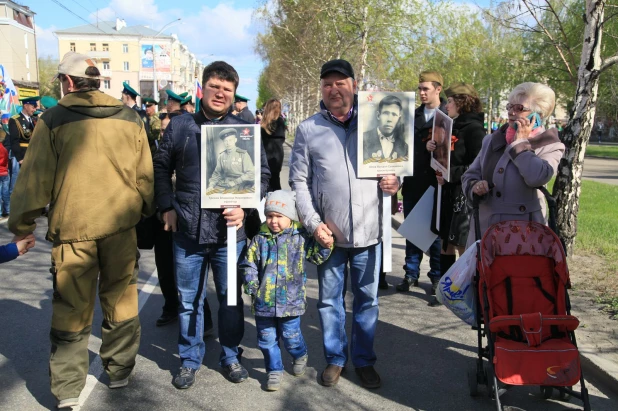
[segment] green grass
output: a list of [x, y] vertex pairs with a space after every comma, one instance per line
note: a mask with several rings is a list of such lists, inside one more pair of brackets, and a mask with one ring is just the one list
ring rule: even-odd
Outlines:
[[618, 146], [608, 146], [588, 145], [586, 149], [586, 155], [592, 156], [603, 157], [618, 159]]
[[576, 251], [590, 252], [603, 257], [615, 267], [618, 259], [618, 186], [583, 180], [582, 185], [578, 218], [578, 231], [575, 244]]
[[604, 311], [611, 315], [611, 318], [618, 319], [618, 296], [610, 297], [598, 297], [596, 300], [597, 303], [603, 305], [603, 311]]

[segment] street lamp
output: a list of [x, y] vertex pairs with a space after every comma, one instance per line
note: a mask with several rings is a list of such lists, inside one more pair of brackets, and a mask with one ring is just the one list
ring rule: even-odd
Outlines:
[[168, 23], [161, 28], [153, 37], [152, 50], [153, 48], [153, 84], [154, 88], [153, 95], [154, 100], [158, 102], [159, 98], [158, 86], [157, 82], [156, 73], [156, 61], [155, 46], [154, 39], [158, 37], [167, 27], [181, 20], [181, 17]]

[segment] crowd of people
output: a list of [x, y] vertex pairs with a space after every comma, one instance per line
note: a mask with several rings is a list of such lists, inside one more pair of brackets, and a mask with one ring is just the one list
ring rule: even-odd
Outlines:
[[[137, 92], [125, 83], [121, 101], [100, 92], [100, 72], [87, 56], [70, 52], [63, 57], [57, 72], [64, 96], [57, 106], [43, 113], [32, 133], [12, 196], [9, 228], [15, 235], [13, 243], [0, 250], [0, 262], [17, 257], [35, 245], [34, 232], [38, 219], [49, 204], [47, 239], [52, 242], [51, 269], [53, 284], [50, 363], [51, 389], [60, 409], [76, 406], [88, 372], [88, 345], [97, 288], [103, 313], [100, 356], [112, 389], [128, 386], [141, 340], [136, 291], [140, 249], [153, 248], [165, 304], [156, 326], [179, 322], [178, 347], [180, 366], [171, 383], [178, 389], [193, 387], [207, 350], [204, 340], [214, 330], [206, 295], [208, 274], [212, 270], [218, 304], [219, 363], [229, 382], [242, 383], [249, 375], [242, 363], [245, 318], [240, 291], [250, 294], [256, 321], [258, 347], [263, 352], [267, 374], [266, 390], [280, 389], [284, 370], [279, 341], [293, 358], [292, 375], [304, 375], [310, 352], [300, 331], [300, 319], [307, 306], [305, 260], [317, 265], [319, 292], [318, 305], [326, 366], [319, 376], [322, 386], [335, 386], [350, 359], [363, 387], [374, 389], [381, 386], [374, 343], [379, 314], [378, 287], [385, 281], [381, 274], [384, 194], [392, 196], [402, 189], [404, 212], [407, 216], [429, 187], [443, 186], [439, 236], [429, 249], [433, 294], [440, 278], [471, 241], [469, 205], [474, 195], [482, 196], [481, 227], [506, 219], [545, 221], [544, 206], [536, 190], [552, 178], [564, 149], [555, 129], [545, 129], [543, 123], [553, 111], [556, 96], [546, 85], [524, 82], [509, 94], [508, 123], [486, 137], [479, 95], [471, 84], [455, 83], [445, 89], [446, 101], [441, 98], [444, 80], [436, 70], [419, 73], [418, 94], [422, 103], [414, 115], [414, 176], [406, 177], [359, 178], [357, 174], [358, 128], [357, 82], [352, 64], [342, 59], [328, 61], [320, 69], [321, 110], [298, 125], [291, 156], [289, 180], [292, 191], [282, 190], [280, 181], [285, 133], [280, 100], [268, 100], [262, 113], [259, 185], [266, 220], [263, 224], [254, 209], [233, 208], [201, 209], [201, 125], [230, 125], [221, 131], [225, 140], [235, 132], [233, 126], [256, 123], [244, 97], [236, 95], [240, 77], [234, 68], [221, 60], [206, 66], [202, 75], [203, 95], [196, 113], [182, 106], [186, 97], [169, 93], [165, 116], [156, 116], [157, 101], [144, 97], [145, 111], [136, 105]], [[438, 109], [454, 119], [449, 179], [430, 168], [432, 119]], [[406, 291], [418, 285], [423, 250], [407, 242], [405, 276], [397, 291]], [[237, 289], [228, 289], [228, 249], [235, 250], [239, 279]], [[347, 289], [354, 295], [351, 337], [346, 333], [344, 297]], [[236, 227], [236, 244], [228, 248], [227, 227]], [[236, 294], [238, 305], [228, 305], [228, 293]]]

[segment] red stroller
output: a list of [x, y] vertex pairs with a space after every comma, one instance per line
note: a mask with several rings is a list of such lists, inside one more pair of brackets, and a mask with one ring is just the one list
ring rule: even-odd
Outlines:
[[[490, 396], [495, 399], [497, 410], [502, 410], [500, 397], [510, 386], [527, 385], [539, 385], [544, 398], [550, 398], [554, 389], [558, 390], [560, 399], [565, 400], [572, 396], [582, 400], [586, 411], [590, 410], [589, 399], [582, 372], [574, 331], [579, 323], [578, 319], [570, 314], [570, 305], [567, 289], [571, 287], [563, 245], [552, 229], [539, 223], [527, 221], [504, 221], [489, 227], [477, 247], [477, 270], [474, 283], [478, 290], [477, 307], [477, 323], [475, 328], [478, 332], [478, 357], [475, 368], [468, 371], [470, 395], [478, 396], [478, 384], [487, 385]], [[555, 223], [555, 202], [546, 190], [542, 189], [550, 205], [550, 226]], [[477, 199], [475, 199], [476, 238], [480, 237]], [[572, 388], [577, 382], [581, 382], [581, 392], [576, 392]], [[487, 347], [483, 348], [483, 336], [487, 336]], [[490, 360], [484, 366], [483, 358]]]

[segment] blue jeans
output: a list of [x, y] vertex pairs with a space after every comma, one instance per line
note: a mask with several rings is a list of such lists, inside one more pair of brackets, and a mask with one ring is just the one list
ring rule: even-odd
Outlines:
[[13, 157], [9, 160], [12, 162], [11, 165], [10, 184], [9, 189], [9, 193], [12, 194], [20, 169], [20, 165], [16, 158], [14, 157]]
[[[219, 306], [218, 315], [218, 333], [222, 349], [220, 356], [220, 365], [224, 367], [238, 362], [243, 349], [238, 348], [244, 334], [244, 314], [241, 293], [242, 280], [238, 279], [237, 296], [238, 306], [227, 306], [227, 246], [218, 244], [201, 245], [180, 233], [174, 233], [174, 253], [176, 282], [179, 294], [179, 336], [178, 347], [182, 366], [194, 369], [199, 369], [205, 354], [205, 344], [203, 340], [204, 315], [203, 306], [206, 297], [208, 269], [211, 264]], [[237, 260], [242, 258], [246, 250], [246, 241], [241, 241], [236, 244]]]
[[[405, 278], [410, 281], [415, 281], [419, 279], [420, 273], [420, 266], [424, 252], [414, 244], [406, 240], [405, 264], [403, 268], [405, 272]], [[441, 242], [439, 236], [430, 247], [429, 251], [430, 261], [430, 270], [428, 273], [428, 277], [433, 280], [439, 280], [441, 276], [440, 263], [440, 252]], [[403, 203], [404, 215], [406, 218], [415, 205], [404, 198]]]
[[288, 317], [282, 318], [255, 316], [256, 324], [258, 345], [264, 355], [266, 372], [284, 371], [279, 343], [281, 338], [285, 348], [294, 360], [307, 355], [307, 347], [301, 332], [300, 325], [300, 316]]
[[344, 298], [348, 273], [347, 264], [351, 275], [351, 286], [354, 297], [352, 335], [351, 344], [352, 362], [355, 367], [362, 367], [375, 364], [376, 358], [373, 346], [379, 311], [377, 295], [381, 253], [381, 244], [361, 248], [345, 248], [335, 247], [329, 259], [323, 264], [318, 266], [319, 298], [318, 306], [323, 334], [323, 344], [326, 360], [328, 364], [344, 367], [348, 357], [348, 345], [345, 324], [346, 315]]
[[10, 176], [8, 175], [6, 176], [0, 176], [0, 211], [2, 215], [10, 214]]

